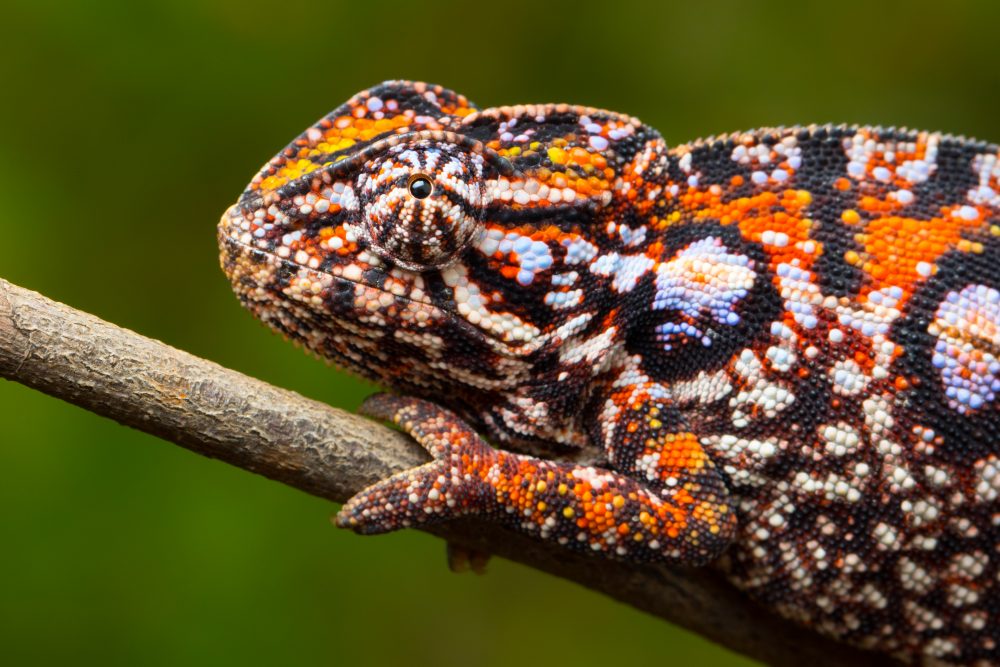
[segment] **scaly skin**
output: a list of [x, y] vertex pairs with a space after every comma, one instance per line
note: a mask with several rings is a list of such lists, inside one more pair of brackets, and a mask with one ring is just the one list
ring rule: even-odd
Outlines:
[[[658, 132], [625, 115], [562, 104], [476, 109], [461, 95], [429, 84], [390, 81], [357, 95], [308, 130], [263, 168], [218, 225], [223, 266], [242, 302], [263, 321], [320, 356], [402, 393], [369, 399], [368, 413], [401, 424], [433, 454], [433, 462], [383, 481], [349, 501], [337, 523], [369, 534], [472, 514], [574, 549], [636, 562], [715, 563], [738, 586], [778, 612], [829, 636], [910, 660], [969, 665], [1000, 664], [1000, 539], [1000, 164], [997, 146], [935, 133], [860, 127], [762, 128], [668, 149]], [[581, 449], [602, 452], [600, 468], [568, 461]], [[475, 431], [514, 451], [492, 449]]]

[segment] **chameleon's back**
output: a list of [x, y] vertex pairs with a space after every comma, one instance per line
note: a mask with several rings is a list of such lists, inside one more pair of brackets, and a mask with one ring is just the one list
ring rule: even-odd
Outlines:
[[927, 132], [849, 127], [766, 129], [668, 148], [656, 131], [627, 116], [563, 104], [476, 109], [461, 95], [423, 83], [390, 82], [361, 93], [308, 130], [264, 168], [219, 225], [223, 264], [241, 300], [264, 321], [319, 354], [398, 390], [446, 405], [497, 441], [528, 449], [539, 443], [602, 448], [605, 468], [575, 466], [485, 448], [459, 419], [411, 398], [378, 401], [374, 413], [404, 422], [426, 442], [439, 463], [379, 484], [345, 505], [340, 522], [364, 533], [462, 514], [479, 514], [564, 546], [629, 560], [701, 563], [717, 558], [732, 580], [769, 606], [828, 635], [916, 660], [923, 656], [960, 664], [1000, 664], [1000, 248], [1000, 165], [997, 146]]
[[[759, 241], [767, 252], [770, 295], [757, 295], [756, 340], [743, 339], [728, 352], [730, 361], [682, 386], [691, 419], [699, 422], [703, 441], [741, 501], [740, 537], [724, 564], [735, 582], [792, 618], [863, 645], [961, 663], [996, 663], [1000, 604], [1000, 404], [1000, 192], [997, 147], [929, 133], [874, 129], [820, 128], [737, 135], [674, 150], [672, 159], [699, 180], [723, 185], [717, 197], [690, 191], [677, 210], [687, 219], [732, 220], [745, 240]], [[703, 400], [727, 386], [723, 400]]]

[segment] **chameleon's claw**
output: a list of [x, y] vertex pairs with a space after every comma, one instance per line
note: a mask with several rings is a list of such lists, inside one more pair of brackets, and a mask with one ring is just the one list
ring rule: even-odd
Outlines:
[[350, 499], [336, 516], [336, 525], [364, 534], [384, 533], [401, 528], [441, 521], [478, 512], [484, 509], [488, 501], [488, 488], [474, 471], [487, 469], [494, 458], [494, 450], [452, 413], [426, 401], [387, 394], [376, 394], [365, 401], [360, 412], [370, 416], [394, 422], [413, 436], [435, 459], [416, 468], [397, 474], [370, 487]]

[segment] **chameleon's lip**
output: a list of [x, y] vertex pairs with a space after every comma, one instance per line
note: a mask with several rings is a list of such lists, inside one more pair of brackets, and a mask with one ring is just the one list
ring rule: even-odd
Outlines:
[[513, 345], [492, 337], [460, 315], [439, 305], [428, 301], [416, 299], [384, 289], [363, 281], [353, 280], [298, 263], [289, 258], [283, 258], [274, 253], [242, 242], [229, 235], [225, 225], [219, 224], [219, 234], [222, 242], [227, 246], [261, 254], [281, 263], [318, 276], [328, 277], [334, 281], [351, 285], [357, 285], [380, 294], [388, 294], [395, 299], [399, 299], [425, 310], [429, 317], [439, 319], [446, 318], [466, 333], [490, 348], [495, 354], [512, 359], [518, 359], [535, 350], [537, 345], [527, 344]]

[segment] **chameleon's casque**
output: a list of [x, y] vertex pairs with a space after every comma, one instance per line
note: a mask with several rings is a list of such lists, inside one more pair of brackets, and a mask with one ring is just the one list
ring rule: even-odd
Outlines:
[[[472, 513], [571, 548], [633, 561], [714, 562], [739, 586], [767, 606], [824, 634], [911, 660], [967, 665], [1000, 664], [1000, 405], [1000, 166], [998, 146], [930, 132], [839, 126], [756, 130], [669, 148], [655, 130], [621, 114], [561, 104], [476, 109], [465, 98], [439, 86], [391, 81], [357, 95], [309, 129], [264, 167], [218, 225], [223, 266], [243, 304], [270, 326], [323, 357], [407, 395], [370, 400], [368, 412], [399, 422], [430, 450], [436, 461], [376, 485], [344, 505], [338, 523], [367, 534]], [[600, 452], [598, 466], [570, 462], [578, 451]], [[491, 449], [473, 430], [525, 454]]]

